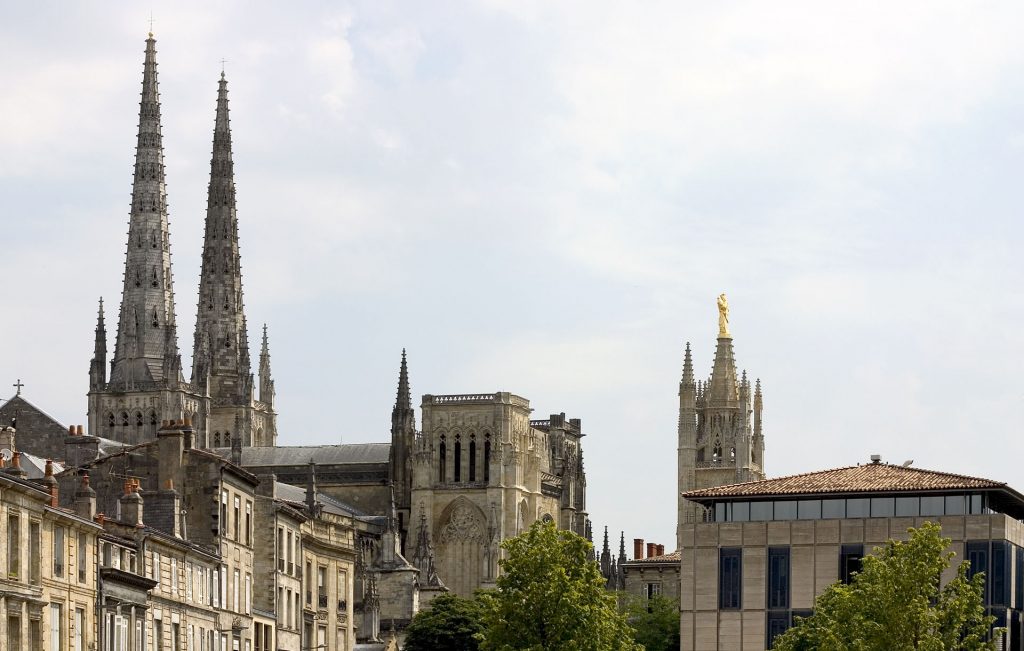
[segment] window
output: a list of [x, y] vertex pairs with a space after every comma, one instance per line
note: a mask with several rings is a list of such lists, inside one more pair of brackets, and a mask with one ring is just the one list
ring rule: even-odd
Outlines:
[[338, 604], [338, 609], [341, 613], [347, 610], [347, 573], [344, 571], [339, 571], [338, 575], [337, 596], [339, 601]]
[[245, 577], [244, 609], [246, 614], [251, 614], [252, 579], [252, 575], [247, 573]]
[[64, 576], [64, 566], [65, 562], [64, 551], [65, 530], [63, 526], [54, 525], [53, 530], [53, 573], [54, 577], [60, 578]]
[[194, 578], [192, 562], [185, 562], [185, 586], [186, 596], [185, 594], [186, 601], [191, 602], [193, 599], [193, 584]]
[[241, 612], [240, 607], [240, 571], [237, 569], [233, 569], [233, 609], [235, 613]]
[[861, 560], [864, 554], [863, 545], [857, 544], [845, 544], [841, 546], [839, 573], [840, 578], [844, 584], [852, 583], [853, 575], [861, 570]]
[[287, 540], [288, 562], [288, 574], [294, 574], [293, 554], [292, 533], [291, 530], [287, 530]]
[[40, 583], [41, 563], [40, 553], [41, 549], [41, 523], [33, 521], [30, 524], [29, 536], [30, 534], [29, 547], [30, 577], [30, 584], [37, 585]]
[[180, 623], [172, 622], [170, 631], [171, 633], [171, 643], [170, 648], [174, 651], [180, 651]]
[[83, 532], [79, 532], [78, 536], [77, 551], [77, 568], [78, 580], [81, 584], [87, 582], [88, 570], [88, 546], [87, 535]]
[[50, 608], [50, 647], [51, 651], [62, 651], [63, 646], [62, 625], [62, 604], [51, 603]]
[[833, 519], [837, 518], [841, 519], [846, 517], [846, 500], [840, 499], [829, 499], [825, 500], [822, 500], [822, 518], [829, 518]]
[[219, 520], [219, 532], [222, 536], [226, 535], [227, 527], [228, 491], [224, 490], [221, 493], [221, 504]]
[[20, 532], [20, 513], [10, 513], [8, 517], [8, 537], [7, 542], [8, 576], [12, 579], [18, 579], [20, 572], [20, 557], [21, 553]]
[[180, 595], [179, 584], [178, 567], [176, 558], [170, 558], [170, 587], [172, 595], [176, 597]]
[[655, 582], [650, 583], [646, 583], [644, 592], [647, 599], [650, 599], [656, 596], [661, 594], [661, 583]]
[[741, 609], [742, 570], [741, 548], [721, 548], [719, 563], [719, 609]]
[[153, 576], [152, 577], [158, 584], [158, 590], [162, 582], [162, 567], [161, 556], [159, 552], [154, 551], [152, 557]]
[[822, 516], [822, 504], [821, 500], [800, 500], [798, 503], [798, 519], [820, 519]]
[[[21, 649], [21, 622], [20, 617], [13, 615], [8, 615], [7, 620], [7, 649]], [[33, 641], [37, 649], [38, 647], [38, 641]]]
[[899, 517], [915, 517], [919, 515], [920, 511], [920, 499], [917, 497], [897, 497], [895, 500], [895, 514]]
[[326, 574], [327, 568], [323, 566], [318, 566], [317, 573], [317, 580], [318, 608], [327, 608], [326, 578]]
[[72, 637], [72, 651], [84, 651], [83, 641], [85, 621], [85, 611], [81, 608], [75, 608]]
[[233, 500], [233, 539], [236, 541], [240, 541], [240, 524], [241, 520], [240, 515], [240, 498], [236, 495]]
[[867, 498], [853, 498], [846, 501], [846, 518], [865, 518], [870, 516], [870, 500]]
[[1009, 542], [997, 540], [991, 542], [990, 567], [990, 573], [989, 577], [990, 585], [990, 599], [989, 603], [993, 606], [1010, 606], [1010, 590], [1011, 566], [1012, 562], [1010, 554]]
[[461, 452], [462, 448], [461, 439], [461, 435], [457, 434], [455, 438], [453, 463], [454, 481], [457, 482], [461, 481], [461, 465], [462, 459]]
[[439, 463], [438, 461], [439, 476], [438, 481], [442, 482], [446, 481], [446, 454], [447, 448], [445, 435], [440, 435], [439, 452]]
[[490, 468], [491, 448], [490, 433], [486, 434], [485, 433], [483, 466], [483, 478], [485, 482], [489, 482], [490, 477], [489, 466]]
[[895, 502], [894, 498], [888, 497], [882, 497], [878, 498], [870, 498], [871, 506], [871, 517], [893, 517], [895, 513]]
[[769, 521], [773, 519], [773, 503], [769, 501], [765, 502], [754, 502], [750, 504], [750, 521]]
[[305, 596], [306, 598], [306, 605], [312, 605], [312, 583], [313, 579], [312, 566], [311, 562], [307, 561], [305, 565], [305, 574], [304, 579], [306, 590]]
[[943, 496], [924, 496], [920, 498], [920, 516], [935, 516], [944, 514], [944, 504], [945, 500]]
[[777, 613], [769, 613], [767, 619], [767, 633], [766, 648], [771, 649], [776, 638], [786, 632], [790, 627], [790, 613], [788, 611]]
[[774, 503], [774, 514], [773, 518], [776, 520], [793, 520], [797, 519], [798, 502], [794, 501], [780, 501]]
[[469, 475], [468, 477], [469, 481], [476, 481], [476, 447], [475, 434], [470, 436], [469, 451]]
[[1015, 579], [1015, 598], [1014, 602], [1015, 606], [1018, 610], [1024, 607], [1024, 548], [1015, 547], [1016, 565], [1016, 571], [1014, 575]]
[[279, 527], [277, 531], [277, 568], [279, 572], [285, 572], [285, 553], [286, 555], [284, 544], [284, 531], [283, 527]]
[[157, 651], [164, 651], [163, 636], [163, 627], [161, 619], [154, 619], [153, 624], [155, 647]]
[[251, 501], [246, 501], [245, 508], [245, 545], [251, 545], [253, 532], [252, 527], [252, 513], [253, 505]]
[[213, 569], [211, 576], [210, 592], [213, 602], [213, 606], [219, 608], [220, 606], [220, 588], [219, 569]]
[[767, 609], [788, 609], [790, 604], [790, 547], [771, 547], [768, 551], [768, 584]]

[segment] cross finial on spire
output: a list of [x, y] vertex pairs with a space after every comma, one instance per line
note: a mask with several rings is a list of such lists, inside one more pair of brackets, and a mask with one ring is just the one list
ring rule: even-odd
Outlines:
[[225, 76], [225, 64], [229, 61], [225, 59], [221, 59], [222, 68], [221, 75], [222, 80]]
[[153, 38], [154, 34], [153, 33], [153, 28], [154, 22], [153, 13], [151, 9], [151, 15], [149, 21], [149, 38]]
[[21, 391], [21, 390], [24, 385], [21, 381], [20, 379], [21, 378], [17, 379], [16, 383], [12, 385], [16, 388], [16, 396], [20, 395]]

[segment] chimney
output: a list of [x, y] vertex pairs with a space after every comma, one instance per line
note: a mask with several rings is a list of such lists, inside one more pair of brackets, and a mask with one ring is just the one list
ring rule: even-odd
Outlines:
[[658, 544], [657, 547], [656, 552], [658, 556], [664, 556], [665, 554], [665, 548], [663, 544]]
[[79, 436], [83, 436], [84, 434], [84, 429], [82, 425], [77, 425], [76, 428], [76, 435]]
[[634, 541], [634, 560], [640, 560], [644, 558], [644, 540], [637, 537]]
[[194, 445], [194, 430], [192, 425], [191, 418], [187, 417], [183, 420], [182, 430], [183, 434], [183, 447], [185, 450], [192, 449]]
[[81, 485], [75, 494], [75, 509], [76, 514], [85, 519], [92, 520], [96, 517], [96, 491], [90, 487], [90, 479], [88, 473], [83, 473], [82, 478]]
[[15, 450], [13, 453], [11, 466], [9, 470], [8, 469], [9, 474], [20, 477], [24, 477], [27, 473], [21, 468], [21, 453]]
[[48, 490], [50, 497], [49, 504], [52, 508], [56, 508], [59, 504], [59, 488], [58, 483], [53, 473], [53, 461], [47, 458], [45, 465], [44, 477], [41, 482]]
[[143, 527], [143, 500], [138, 491], [139, 486], [137, 480], [133, 479], [127, 479], [124, 484], [124, 494], [120, 499], [121, 517], [121, 521], [132, 526], [139, 527]]
[[651, 558], [657, 555], [656, 552], [656, 543], [647, 542], [647, 558]]
[[182, 477], [182, 468], [184, 449], [184, 423], [180, 421], [167, 420], [157, 433], [158, 441], [158, 487], [166, 487], [170, 485], [176, 487], [183, 486]]

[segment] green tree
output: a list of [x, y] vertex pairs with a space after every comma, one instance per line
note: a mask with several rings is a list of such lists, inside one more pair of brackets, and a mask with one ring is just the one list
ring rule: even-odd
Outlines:
[[502, 543], [508, 557], [501, 561], [502, 573], [497, 580], [497, 590], [483, 597], [487, 604], [484, 639], [480, 649], [490, 651], [643, 651], [633, 642], [633, 631], [617, 607], [615, 596], [604, 589], [605, 581], [594, 562], [587, 559], [592, 544], [572, 532], [556, 529], [554, 524], [537, 521], [527, 532]]
[[479, 600], [463, 598], [451, 593], [446, 593], [435, 598], [428, 607], [416, 614], [406, 631], [407, 635], [403, 649], [407, 651], [476, 651], [479, 647], [479, 635], [483, 629], [484, 604]]
[[939, 525], [927, 522], [918, 529], [910, 529], [910, 538], [907, 542], [890, 541], [872, 555], [864, 557], [862, 570], [849, 585], [835, 583], [816, 599], [814, 614], [776, 639], [772, 649], [779, 651], [898, 651], [911, 650], [940, 651], [995, 651], [997, 642], [987, 638], [994, 618], [985, 615], [983, 600], [984, 579], [982, 573], [967, 579], [967, 561], [960, 563], [955, 579], [940, 588], [940, 574], [948, 567], [954, 554], [946, 551], [951, 541], [942, 537]]
[[680, 647], [680, 623], [679, 602], [663, 595], [656, 595], [649, 598], [637, 595], [627, 595], [622, 598], [621, 606], [634, 630], [634, 641], [648, 651], [678, 651]]

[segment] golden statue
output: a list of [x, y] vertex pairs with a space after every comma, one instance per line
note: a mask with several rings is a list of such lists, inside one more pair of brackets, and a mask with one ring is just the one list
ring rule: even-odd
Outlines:
[[729, 307], [726, 295], [723, 293], [717, 297], [717, 305], [719, 313], [719, 338], [727, 338], [731, 337], [728, 326], [729, 320], [728, 315], [729, 311]]

